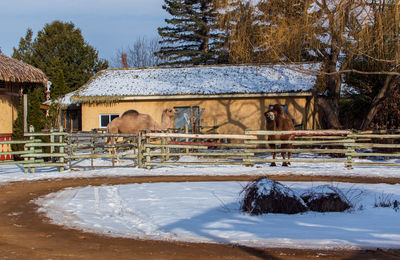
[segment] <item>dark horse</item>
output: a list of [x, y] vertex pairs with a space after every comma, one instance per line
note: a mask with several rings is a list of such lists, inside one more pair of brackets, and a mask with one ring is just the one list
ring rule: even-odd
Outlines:
[[[274, 104], [267, 112], [263, 113], [266, 118], [266, 129], [272, 131], [285, 131], [294, 130], [294, 126], [292, 121], [288, 115], [285, 112], [280, 104]], [[294, 135], [269, 135], [267, 140], [290, 140], [294, 139]], [[288, 158], [288, 162], [285, 161], [282, 162], [282, 166], [286, 166], [291, 165], [289, 161], [292, 153], [287, 151]], [[281, 149], [289, 148], [290, 149], [292, 148], [292, 144], [281, 144]], [[271, 149], [276, 149], [276, 144], [270, 144]], [[284, 161], [285, 157], [286, 152], [280, 152]], [[273, 152], [273, 159], [276, 160], [276, 152]], [[269, 166], [276, 166], [276, 162], [272, 162]]]

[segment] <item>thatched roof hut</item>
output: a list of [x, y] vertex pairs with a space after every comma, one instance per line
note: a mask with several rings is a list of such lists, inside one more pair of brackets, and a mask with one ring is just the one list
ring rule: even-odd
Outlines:
[[[17, 117], [17, 110], [20, 105], [20, 95], [24, 93], [24, 90], [37, 86], [46, 88], [48, 80], [45, 74], [39, 69], [20, 61], [9, 57], [0, 53], [0, 111], [3, 111], [0, 114], [0, 133], [10, 136], [13, 130], [13, 123]], [[24, 130], [27, 131], [27, 96], [24, 95], [23, 101], [24, 113]]]
[[9, 57], [0, 53], [0, 81], [8, 82], [23, 83], [41, 83], [45, 85], [48, 79], [44, 73], [39, 69], [15, 59]]

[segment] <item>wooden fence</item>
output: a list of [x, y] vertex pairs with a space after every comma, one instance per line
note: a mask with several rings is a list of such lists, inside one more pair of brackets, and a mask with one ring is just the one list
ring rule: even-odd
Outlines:
[[[116, 165], [116, 159], [131, 159], [133, 163], [132, 165], [128, 165], [129, 167], [136, 166], [134, 162], [138, 157], [136, 153], [124, 154], [120, 153], [124, 151], [135, 151], [137, 148], [136, 135], [128, 134], [112, 134], [88, 132], [82, 132], [78, 133], [72, 133], [67, 136], [69, 169], [80, 168], [85, 168], [89, 167], [93, 168], [102, 167], [115, 167], [117, 166], [122, 167], [120, 164]], [[110, 165], [95, 165], [95, 159], [110, 159]], [[78, 164], [86, 160], [90, 160], [90, 165], [82, 165]], [[112, 149], [115, 149], [115, 153], [113, 153]], [[106, 141], [110, 138], [109, 142]]]
[[[218, 134], [193, 134], [171, 133], [143, 133], [143, 163], [139, 165], [148, 168], [154, 165], [235, 165], [249, 164], [242, 160], [255, 154], [251, 151], [246, 151], [243, 149], [255, 148], [255, 144], [247, 144], [246, 141], [251, 140], [255, 140], [257, 137], [253, 135], [240, 135]], [[197, 160], [189, 161], [177, 160], [183, 156], [198, 157], [204, 157], [213, 158], [206, 161]], [[175, 161], [169, 160], [176, 157]]]
[[[348, 152], [347, 144], [355, 142], [356, 141], [348, 136], [353, 133], [351, 131], [331, 130], [325, 130], [321, 131], [246, 131], [246, 134], [260, 136], [260, 139], [254, 141], [250, 141], [248, 143], [260, 145], [257, 149], [251, 150], [254, 152], [260, 154], [277, 152], [278, 156], [275, 159], [269, 158], [250, 158], [245, 160], [254, 163], [259, 162], [268, 163], [288, 161], [279, 158], [280, 153], [305, 154], [309, 154], [318, 155], [311, 158], [291, 158], [289, 162], [314, 163], [325, 163], [340, 162], [344, 163], [347, 167], [351, 168], [352, 162], [352, 158], [345, 156]], [[294, 140], [268, 140], [268, 135], [282, 135], [293, 136]], [[293, 148], [279, 148], [283, 144], [291, 144]], [[276, 150], [268, 147], [273, 144], [279, 147]], [[322, 155], [331, 155], [329, 156], [320, 156]], [[266, 148], [259, 148], [263, 146]]]
[[[310, 158], [298, 156], [290, 159], [290, 163], [342, 163], [351, 170], [353, 166], [362, 165], [389, 166], [400, 166], [400, 161], [390, 162], [383, 160], [368, 161], [354, 160], [358, 158], [368, 158], [383, 159], [400, 157], [400, 131], [396, 130], [391, 131], [357, 132], [345, 130], [297, 131], [249, 131], [242, 135], [199, 134], [153, 133], [143, 133], [143, 167], [150, 168], [154, 165], [211, 165], [234, 164], [251, 166], [257, 163], [267, 163], [288, 161], [278, 156], [274, 159], [270, 156], [274, 151], [279, 155], [283, 152], [289, 152], [293, 154], [311, 154]], [[268, 140], [268, 135], [288, 135], [293, 136], [294, 140]], [[291, 144], [293, 148], [279, 148], [283, 144]], [[278, 148], [274, 149], [269, 148], [271, 144], [275, 144]], [[188, 160], [178, 160], [183, 156], [188, 156]], [[196, 160], [200, 157], [213, 159], [203, 160]], [[169, 158], [176, 158], [175, 162]]]
[[[400, 166], [400, 130], [359, 132], [342, 130], [299, 131], [246, 131], [244, 135], [221, 134], [202, 134], [180, 133], [173, 130], [161, 132], [142, 132], [137, 135], [91, 132], [67, 133], [62, 130], [38, 133], [33, 132], [25, 133], [25, 140], [17, 141], [0, 141], [0, 144], [24, 144], [24, 149], [20, 151], [1, 152], [0, 155], [10, 154], [22, 157], [24, 161], [10, 161], [0, 162], [0, 165], [14, 163], [23, 165], [25, 171], [35, 172], [35, 167], [57, 166], [62, 172], [66, 166], [70, 169], [85, 167], [129, 167], [150, 168], [155, 166], [178, 165], [242, 165], [251, 166], [262, 163], [283, 162], [280, 156], [275, 159], [271, 158], [271, 153], [291, 152], [296, 155], [290, 159], [290, 163], [342, 163], [349, 169], [362, 165], [391, 166]], [[288, 135], [293, 136], [294, 140], [268, 140], [268, 135]], [[278, 147], [289, 142], [293, 146], [289, 149]], [[270, 149], [271, 144], [277, 145], [277, 149]], [[375, 160], [361, 160], [364, 158], [375, 158]], [[115, 149], [116, 153], [109, 153], [110, 149]], [[125, 163], [117, 163], [115, 159], [121, 160]], [[112, 139], [107, 143], [107, 137]]]
[[1, 141], [0, 144], [20, 145], [24, 145], [23, 150], [3, 152], [2, 154], [7, 155], [20, 156], [24, 160], [6, 161], [0, 162], [0, 165], [11, 164], [22, 164], [24, 171], [34, 173], [36, 167], [59, 167], [59, 171], [63, 171], [66, 166], [66, 161], [67, 155], [65, 152], [66, 145], [64, 137], [69, 133], [63, 132], [61, 128], [60, 131], [38, 132], [34, 132], [33, 127], [30, 127], [29, 132], [23, 134], [26, 139], [22, 140]]

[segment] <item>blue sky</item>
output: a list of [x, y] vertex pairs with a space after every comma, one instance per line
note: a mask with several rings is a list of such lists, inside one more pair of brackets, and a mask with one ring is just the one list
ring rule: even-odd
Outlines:
[[50, 23], [55, 20], [60, 20], [66, 22], [73, 22], [75, 26], [81, 29], [83, 36], [87, 42], [99, 52], [100, 57], [110, 60], [114, 57], [118, 49], [125, 47], [131, 44], [139, 37], [153, 38], [157, 36], [157, 28], [165, 25], [164, 19], [168, 16], [167, 12], [162, 9], [163, 0], [0, 0], [0, 46], [3, 53], [11, 57], [13, 51], [13, 47], [17, 47], [20, 38], [25, 36], [27, 28], [32, 28], [35, 38], [38, 31], [42, 29], [46, 23]]

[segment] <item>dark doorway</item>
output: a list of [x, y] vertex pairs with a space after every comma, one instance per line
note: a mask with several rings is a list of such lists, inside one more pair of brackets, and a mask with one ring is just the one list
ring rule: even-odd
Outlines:
[[74, 109], [72, 110], [68, 109], [61, 112], [61, 124], [66, 131], [80, 131], [82, 130], [82, 126], [81, 121], [82, 121], [81, 116], [81, 110], [79, 109]]

